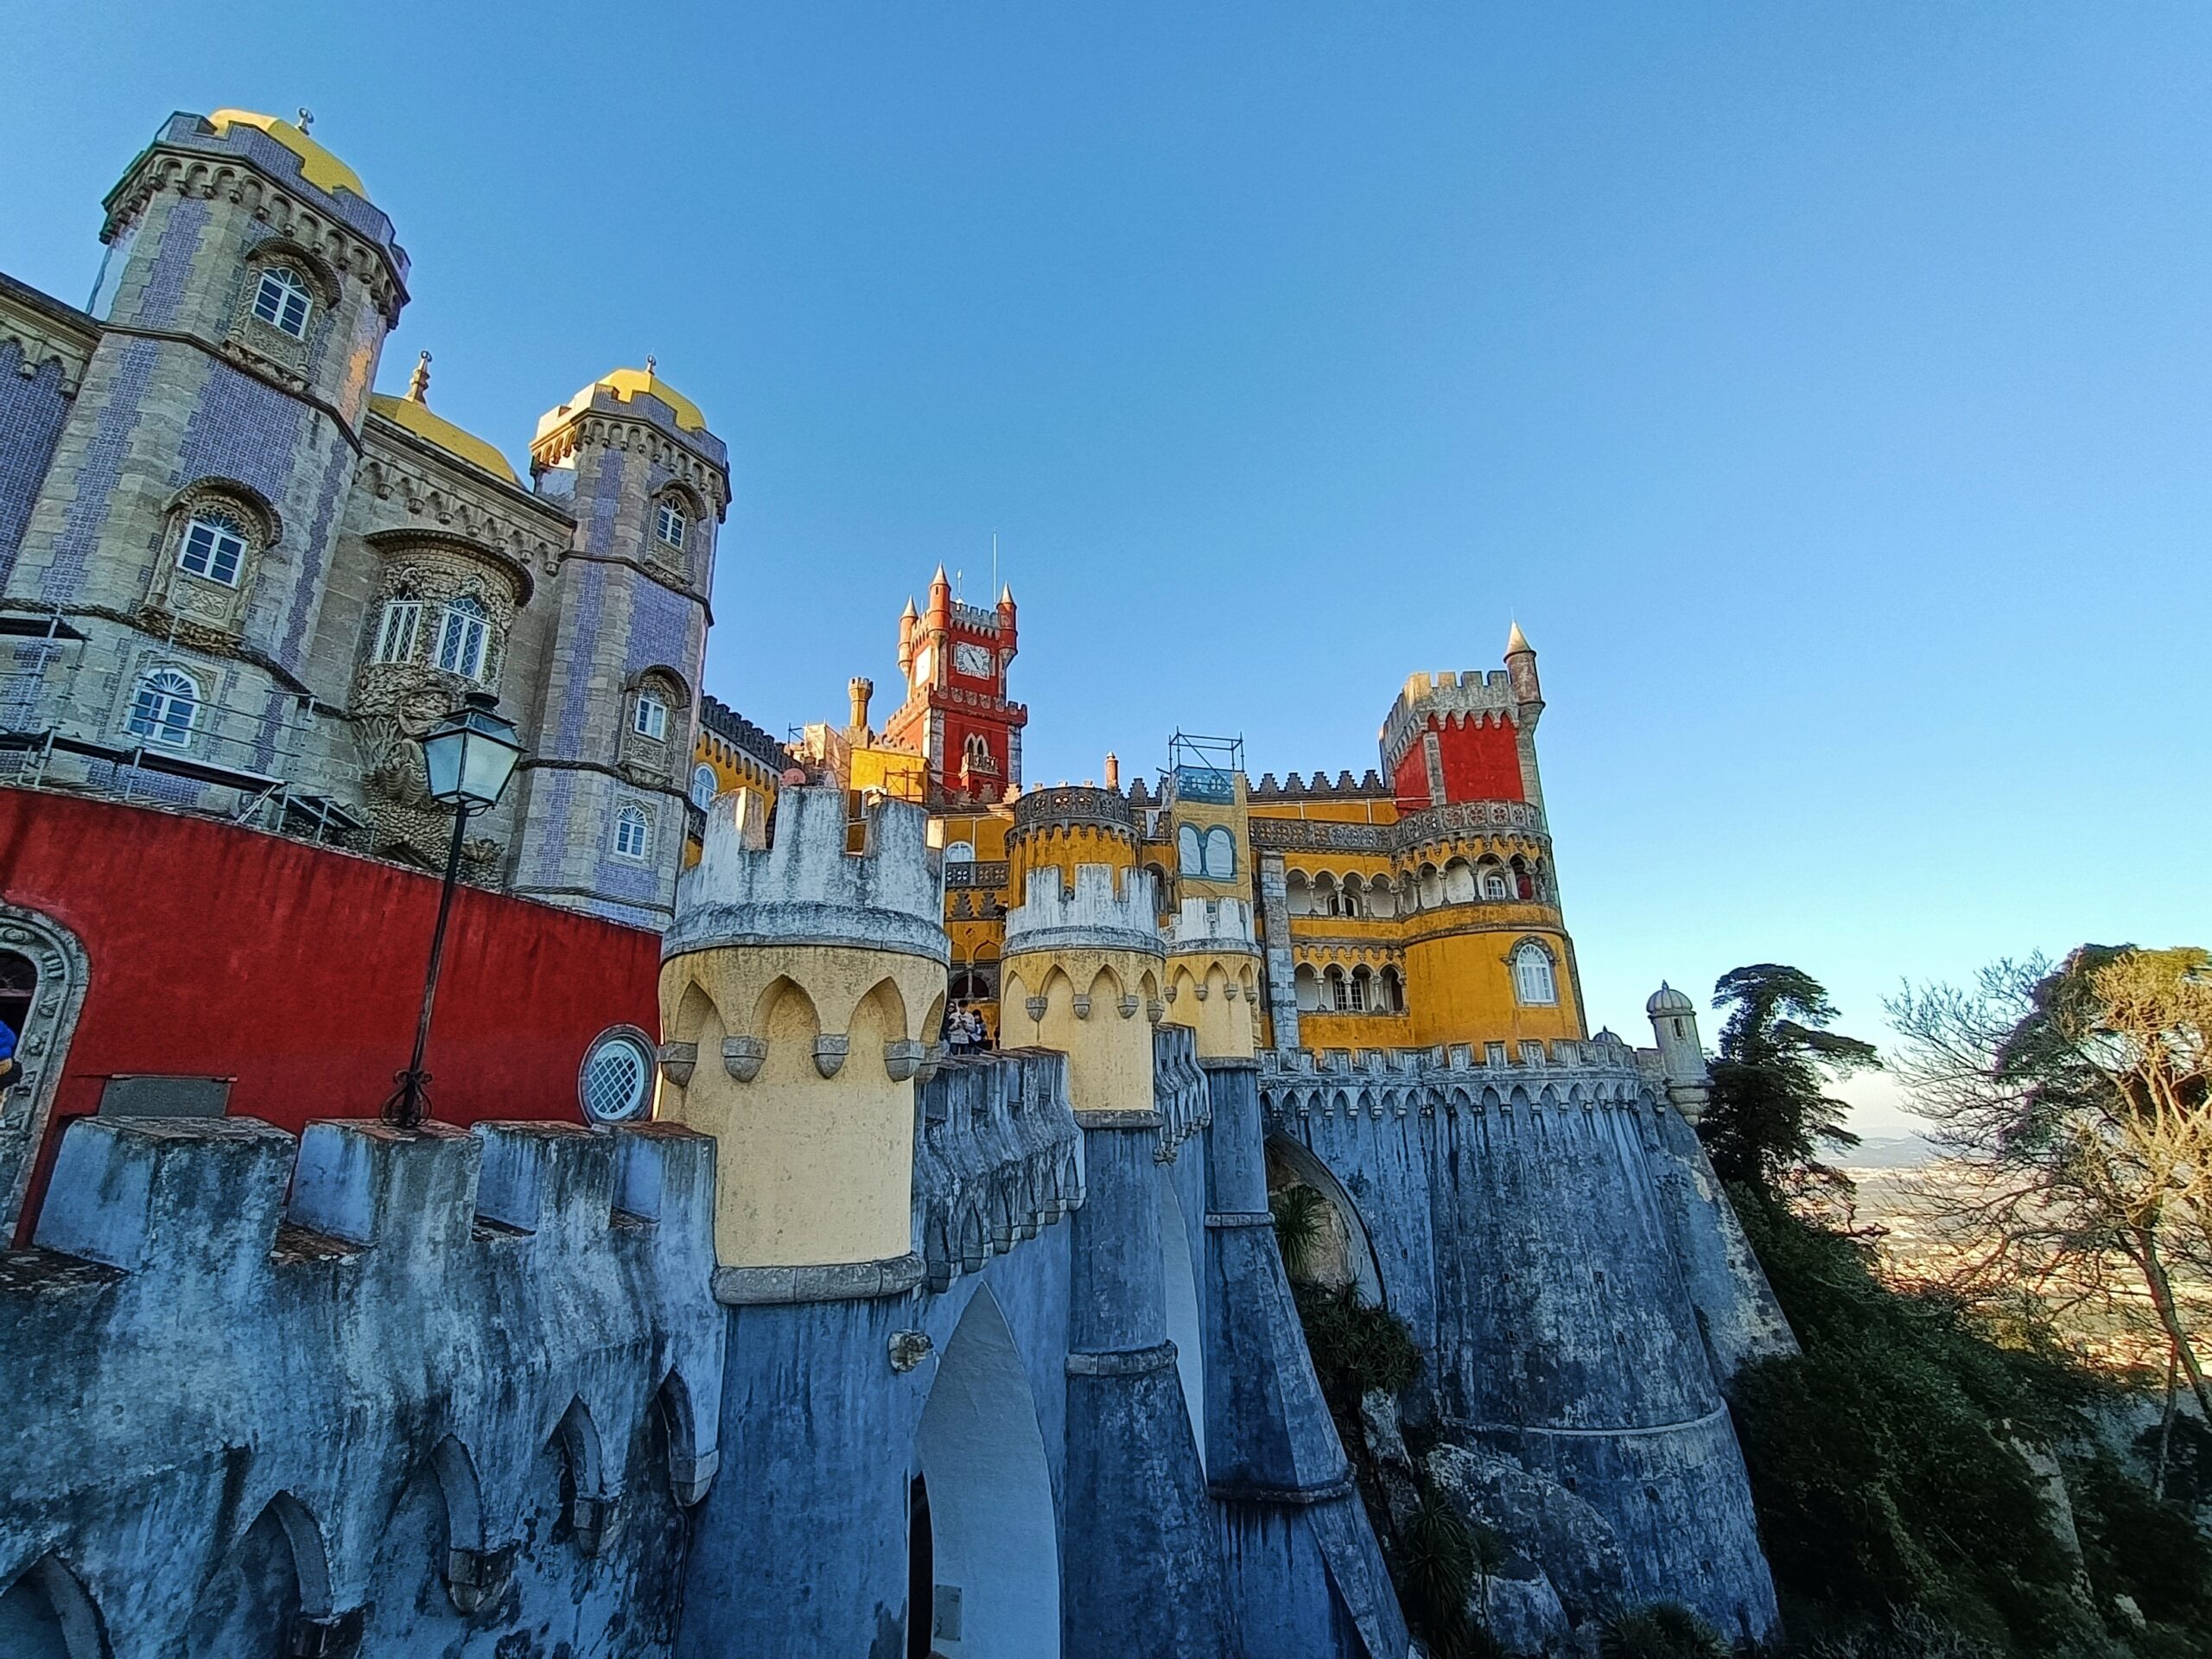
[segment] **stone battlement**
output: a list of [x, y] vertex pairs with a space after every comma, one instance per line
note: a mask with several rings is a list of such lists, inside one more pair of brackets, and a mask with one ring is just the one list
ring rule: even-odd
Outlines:
[[376, 1122], [316, 1122], [300, 1140], [257, 1120], [90, 1119], [68, 1126], [33, 1249], [0, 1255], [0, 1388], [15, 1404], [17, 1430], [0, 1450], [0, 1483], [23, 1499], [0, 1522], [0, 1577], [60, 1547], [111, 1629], [132, 1633], [134, 1652], [238, 1651], [219, 1627], [224, 1607], [176, 1591], [210, 1583], [277, 1522], [296, 1570], [301, 1621], [334, 1631], [419, 1616], [417, 1584], [442, 1582], [448, 1619], [517, 1592], [575, 1606], [569, 1580], [589, 1579], [582, 1557], [604, 1553], [614, 1571], [671, 1579], [677, 1564], [644, 1558], [714, 1477], [723, 1365], [721, 1315], [709, 1296], [714, 1147], [705, 1138], [657, 1123], [604, 1133], [551, 1122], [397, 1131]]
[[1254, 802], [1306, 798], [1379, 798], [1389, 796], [1390, 791], [1376, 769], [1369, 768], [1356, 782], [1350, 770], [1340, 770], [1332, 783], [1324, 769], [1312, 772], [1310, 783], [1298, 772], [1290, 772], [1281, 784], [1272, 772], [1264, 773], [1257, 784], [1250, 788], [1249, 798]]
[[1080, 865], [1071, 889], [1039, 872], [1028, 883], [1023, 902], [1007, 912], [1003, 951], [1007, 957], [1024, 952], [1069, 948], [1114, 949], [1160, 956], [1164, 950], [1156, 919], [1154, 879], [1150, 873], [1136, 869], [1117, 871], [1105, 865]]
[[1255, 953], [1257, 950], [1251, 904], [1246, 899], [1185, 898], [1178, 911], [1160, 929], [1169, 953], [1232, 950]]
[[943, 928], [942, 854], [926, 845], [928, 814], [918, 805], [884, 798], [868, 800], [858, 819], [850, 818], [843, 790], [793, 787], [782, 791], [772, 812], [763, 795], [742, 788], [721, 797], [709, 808], [701, 862], [678, 882], [676, 919], [664, 943], [664, 962], [690, 952], [740, 946], [831, 944], [899, 951], [945, 963], [950, 950]]
[[1211, 1097], [1198, 1057], [1195, 1032], [1186, 1025], [1160, 1024], [1154, 1030], [1154, 1089], [1155, 1109], [1160, 1119], [1159, 1154], [1163, 1161], [1172, 1161], [1185, 1141], [1212, 1122]]
[[1082, 1135], [1068, 1101], [1066, 1058], [1057, 1052], [1031, 1049], [946, 1059], [919, 1090], [915, 1153], [915, 1225], [930, 1290], [943, 1291], [961, 1274], [973, 1272], [1081, 1206], [1084, 1194]]
[[1521, 700], [1512, 684], [1510, 672], [1503, 669], [1487, 671], [1419, 673], [1411, 676], [1384, 719], [1379, 735], [1384, 765], [1395, 768], [1410, 744], [1433, 717], [1441, 722], [1464, 724], [1474, 720], [1512, 721], [1518, 714]]

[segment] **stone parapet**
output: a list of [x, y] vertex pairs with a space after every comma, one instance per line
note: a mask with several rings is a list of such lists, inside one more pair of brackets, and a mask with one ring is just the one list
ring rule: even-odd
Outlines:
[[1084, 1197], [1083, 1138], [1068, 1099], [1066, 1057], [1046, 1050], [1011, 1050], [988, 1056], [946, 1060], [918, 1093], [919, 1103], [914, 1178], [915, 1223], [928, 1288], [938, 1292], [1080, 1207]]
[[1087, 864], [1078, 868], [1072, 889], [1052, 881], [1032, 880], [1022, 902], [1007, 913], [1003, 951], [1005, 957], [1072, 949], [1120, 950], [1160, 958], [1165, 952], [1156, 918], [1154, 877], [1148, 872]]
[[[705, 1138], [655, 1123], [606, 1133], [544, 1122], [397, 1131], [377, 1122], [316, 1122], [300, 1140], [260, 1121], [85, 1118], [67, 1129], [34, 1247], [0, 1256], [0, 1388], [12, 1402], [16, 1430], [0, 1448], [0, 1578], [48, 1555], [69, 1562], [120, 1653], [248, 1651], [282, 1633], [242, 1627], [224, 1575], [250, 1571], [257, 1539], [279, 1525], [297, 1575], [297, 1642], [359, 1630], [364, 1651], [425, 1651], [461, 1643], [467, 1615], [512, 1596], [518, 1620], [557, 1605], [582, 1639], [620, 1624], [626, 1594], [674, 1597], [681, 1554], [663, 1559], [664, 1541], [712, 1480], [723, 1372], [722, 1317], [709, 1296], [714, 1147]], [[565, 1465], [549, 1488], [548, 1454]]]
[[858, 819], [849, 817], [845, 792], [838, 789], [795, 788], [782, 791], [773, 810], [772, 840], [768, 803], [757, 792], [742, 789], [718, 798], [709, 810], [701, 862], [679, 882], [676, 919], [664, 943], [664, 962], [690, 953], [747, 946], [836, 945], [905, 953], [944, 963], [950, 954], [943, 926], [942, 855], [926, 845], [927, 814], [918, 806], [889, 798], [868, 801]]
[[1160, 930], [1168, 955], [1228, 953], [1258, 954], [1252, 906], [1248, 899], [1185, 898], [1176, 913], [1166, 920]]

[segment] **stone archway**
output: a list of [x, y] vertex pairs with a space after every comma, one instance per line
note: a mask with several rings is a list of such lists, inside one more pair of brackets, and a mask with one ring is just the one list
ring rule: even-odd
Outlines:
[[16, 1057], [24, 1069], [13, 1085], [0, 1090], [0, 1242], [12, 1237], [20, 1217], [28, 1182], [48, 1126], [55, 1095], [90, 979], [88, 956], [75, 935], [41, 913], [0, 903], [0, 957], [5, 957], [10, 994], [5, 1015], [16, 1035]]
[[1314, 1281], [1332, 1288], [1350, 1284], [1366, 1304], [1388, 1306], [1386, 1291], [1363, 1219], [1341, 1181], [1310, 1148], [1284, 1135], [1269, 1135], [1265, 1144], [1270, 1198], [1291, 1187], [1306, 1186], [1320, 1195], [1326, 1221], [1311, 1277]]
[[1056, 1659], [1060, 1650], [1060, 1597], [1058, 1533], [1045, 1445], [1026, 1370], [1007, 1322], [988, 1287], [977, 1287], [944, 1350], [920, 1421], [917, 1451], [927, 1495], [925, 1547], [932, 1552], [931, 1593], [924, 1605], [909, 1601], [909, 1630], [927, 1629], [938, 1639], [913, 1651], [956, 1655], [961, 1659]]

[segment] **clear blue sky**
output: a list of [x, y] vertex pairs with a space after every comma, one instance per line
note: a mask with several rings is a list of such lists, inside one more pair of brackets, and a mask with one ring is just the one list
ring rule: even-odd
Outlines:
[[731, 444], [737, 495], [723, 542], [709, 687], [770, 728], [839, 712], [849, 673], [893, 683], [894, 617], [942, 559], [982, 596], [995, 528], [1020, 602], [1033, 779], [1159, 763], [1172, 728], [1243, 733], [1254, 772], [1373, 765], [1376, 728], [1408, 671], [1492, 664], [1516, 614], [1542, 654], [1544, 768], [1561, 877], [1594, 1019], [1637, 1034], [1643, 996], [1662, 975], [1700, 992], [1741, 961], [1793, 961], [1822, 977], [1866, 1035], [1900, 975], [1960, 976], [1992, 957], [2094, 939], [2212, 943], [2205, 671], [2212, 493], [2212, 9], [2198, 5], [703, 5], [10, 6], [11, 95], [0, 108], [0, 269], [80, 302], [95, 276], [99, 197], [170, 108], [315, 109], [315, 135], [359, 171], [414, 257], [416, 296], [385, 357], [387, 390], [430, 347], [435, 407], [522, 457], [535, 416], [600, 371], [653, 353]]

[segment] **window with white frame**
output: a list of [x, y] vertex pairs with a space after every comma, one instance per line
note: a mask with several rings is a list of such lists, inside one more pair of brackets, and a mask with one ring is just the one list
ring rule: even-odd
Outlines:
[[462, 595], [446, 605], [440, 623], [435, 659], [437, 668], [474, 681], [484, 677], [489, 646], [490, 617], [482, 602], [472, 596]]
[[1226, 827], [1216, 826], [1206, 832], [1204, 846], [1204, 874], [1207, 880], [1222, 880], [1232, 879], [1235, 874], [1235, 842], [1231, 833]]
[[1531, 939], [1516, 947], [1512, 957], [1512, 970], [1516, 1001], [1524, 1006], [1552, 1006], [1557, 1002], [1556, 976], [1552, 956], [1543, 946]]
[[1348, 982], [1349, 994], [1348, 1009], [1351, 1012], [1368, 1012], [1371, 1003], [1371, 976], [1369, 969], [1363, 966], [1354, 969]]
[[1482, 895], [1487, 900], [1502, 900], [1510, 897], [1510, 885], [1504, 874], [1495, 867], [1484, 870], [1482, 878]]
[[260, 276], [252, 307], [255, 316], [294, 338], [305, 339], [313, 299], [305, 283], [296, 273], [288, 268], [278, 266], [264, 270]]
[[662, 697], [651, 690], [641, 690], [636, 695], [633, 709], [633, 728], [639, 735], [657, 742], [665, 741], [670, 711], [669, 705]]
[[720, 791], [719, 777], [712, 766], [701, 763], [695, 767], [691, 780], [690, 798], [693, 804], [702, 810], [709, 806]]
[[658, 541], [673, 549], [683, 549], [688, 526], [688, 517], [681, 505], [672, 499], [664, 499], [658, 504], [656, 513], [655, 532]]
[[245, 529], [236, 520], [216, 512], [197, 513], [188, 520], [178, 554], [178, 563], [181, 569], [203, 578], [235, 588], [238, 582], [247, 545]]
[[650, 820], [643, 810], [634, 805], [625, 805], [617, 812], [614, 829], [614, 851], [617, 856], [642, 862], [648, 856], [651, 832]]
[[410, 598], [396, 598], [387, 601], [383, 611], [371, 660], [380, 664], [411, 662], [416, 657], [422, 632], [424, 606], [421, 601]]
[[149, 742], [178, 749], [189, 746], [201, 702], [201, 689], [191, 677], [175, 668], [160, 668], [149, 671], [139, 680], [125, 723], [126, 730]]

